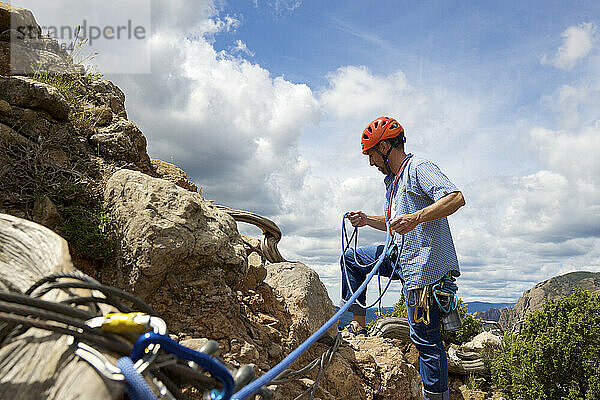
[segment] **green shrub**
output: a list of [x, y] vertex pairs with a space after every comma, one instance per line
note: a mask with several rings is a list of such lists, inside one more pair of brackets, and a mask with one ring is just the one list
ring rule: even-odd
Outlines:
[[559, 400], [600, 400], [600, 295], [591, 296], [588, 292], [577, 289], [569, 297], [547, 301], [542, 309], [528, 315], [518, 335], [508, 334], [503, 338], [501, 348], [496, 351], [491, 362], [491, 372], [494, 383], [510, 398], [520, 400], [536, 400], [540, 399]]

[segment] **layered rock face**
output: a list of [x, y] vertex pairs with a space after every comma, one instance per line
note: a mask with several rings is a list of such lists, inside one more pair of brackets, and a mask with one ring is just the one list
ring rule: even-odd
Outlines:
[[570, 295], [574, 288], [579, 288], [589, 291], [591, 295], [600, 293], [600, 273], [588, 272], [580, 271], [582, 272], [574, 272], [552, 278], [537, 284], [531, 289], [524, 292], [512, 309], [506, 309], [502, 310], [499, 320], [500, 324], [505, 331], [509, 331], [519, 327], [529, 313], [542, 309], [544, 302], [550, 299], [554, 300], [566, 296]]

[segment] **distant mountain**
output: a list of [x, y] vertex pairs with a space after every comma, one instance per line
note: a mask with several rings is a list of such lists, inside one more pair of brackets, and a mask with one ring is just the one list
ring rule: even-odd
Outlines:
[[524, 292], [513, 308], [502, 310], [499, 321], [500, 324], [505, 331], [512, 331], [514, 327], [518, 328], [527, 315], [533, 311], [541, 309], [545, 301], [549, 299], [556, 299], [570, 295], [574, 288], [579, 288], [589, 291], [590, 294], [600, 294], [600, 272], [592, 272], [578, 271], [555, 277], [537, 284], [531, 289]]
[[501, 309], [509, 307], [513, 307], [515, 303], [493, 303], [485, 302], [474, 301], [470, 302], [466, 302], [464, 303], [467, 307], [468, 312], [471, 313], [485, 312], [491, 309]]

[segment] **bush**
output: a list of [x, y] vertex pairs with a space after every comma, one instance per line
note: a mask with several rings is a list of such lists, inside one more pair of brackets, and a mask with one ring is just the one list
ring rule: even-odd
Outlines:
[[505, 335], [500, 349], [496, 351], [491, 363], [491, 372], [494, 383], [508, 396], [513, 399], [534, 400], [540, 399], [561, 400], [593, 400], [600, 399], [600, 295], [592, 296], [586, 291], [577, 288], [569, 297], [547, 301], [542, 309], [528, 315], [518, 335], [510, 334]]

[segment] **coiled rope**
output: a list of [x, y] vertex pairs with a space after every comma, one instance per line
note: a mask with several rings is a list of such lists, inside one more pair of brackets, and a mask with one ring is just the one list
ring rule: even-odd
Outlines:
[[246, 399], [257, 392], [262, 386], [266, 385], [274, 379], [287, 368], [335, 324], [337, 323], [339, 319], [357, 299], [360, 294], [364, 291], [373, 277], [378, 271], [383, 261], [391, 243], [391, 236], [389, 224], [389, 220], [386, 220], [386, 239], [384, 249], [381, 257], [380, 257], [372, 270], [361, 285], [346, 303], [322, 326], [297, 348], [293, 351], [278, 364], [259, 378], [249, 384], [234, 394], [233, 399], [240, 400]]

